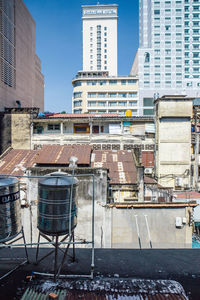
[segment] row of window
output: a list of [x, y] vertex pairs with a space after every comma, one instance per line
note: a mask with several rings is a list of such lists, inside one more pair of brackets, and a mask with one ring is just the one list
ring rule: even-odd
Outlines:
[[[135, 85], [137, 82], [137, 80], [133, 79], [129, 79], [127, 80], [90, 80], [86, 81], [87, 83], [87, 85], [105, 85], [109, 84], [110, 85], [115, 85], [119, 84], [124, 85]], [[85, 82], [79, 81], [75, 81], [73, 85], [75, 87], [80, 86]]]
[[104, 101], [88, 101], [88, 107], [101, 106], [105, 106], [103, 107], [110, 106], [137, 106], [137, 101], [128, 101], [130, 102], [124, 101], [114, 101], [110, 102]]
[[[172, 81], [170, 80], [166, 80], [165, 82], [165, 86], [170, 87], [171, 87], [172, 83]], [[150, 87], [150, 81], [144, 81], [144, 87]], [[156, 87], [161, 87], [161, 82], [159, 81], [155, 81], [154, 83]], [[187, 82], [186, 85], [187, 87], [191, 87], [194, 86], [193, 83], [194, 82]], [[176, 81], [176, 86], [182, 87], [182, 81]], [[199, 87], [200, 87], [200, 83], [197, 83], [196, 86]], [[200, 77], [200, 76], [198, 77], [199, 79]], [[152, 81], [151, 84], [152, 86]]]
[[[126, 115], [126, 110], [88, 110], [88, 113], [94, 114], [97, 113], [111, 113], [115, 114]], [[130, 110], [132, 111], [132, 115], [137, 115], [137, 110]]]
[[137, 92], [127, 92], [129, 93], [124, 92], [120, 92], [116, 93], [112, 92], [105, 93], [107, 92], [98, 92], [100, 93], [92, 92], [88, 92], [88, 98], [128, 98], [135, 97], [137, 96]]

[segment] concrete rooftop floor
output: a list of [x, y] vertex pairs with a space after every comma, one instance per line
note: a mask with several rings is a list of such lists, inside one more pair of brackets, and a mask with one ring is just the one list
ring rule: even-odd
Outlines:
[[[121, 249], [95, 249], [95, 278], [122, 279], [131, 279], [135, 278], [148, 279], [166, 279], [175, 280], [181, 283], [189, 299], [200, 299], [200, 249], [189, 249], [143, 250]], [[26, 276], [31, 274], [33, 271], [42, 272], [53, 272], [53, 256], [49, 256], [38, 265], [34, 265], [35, 260], [36, 248], [28, 249], [30, 263], [22, 267], [6, 278], [0, 281], [0, 299], [6, 300], [15, 299], [19, 299], [23, 292], [31, 283], [26, 281]], [[73, 263], [68, 257], [61, 274], [90, 274], [91, 253], [91, 249], [76, 249], [76, 261]], [[24, 249], [14, 248], [12, 249], [0, 249], [0, 257], [24, 257]], [[0, 269], [0, 275], [6, 272], [12, 265], [8, 263], [1, 262]], [[41, 248], [41, 255], [49, 252], [49, 249]], [[44, 277], [38, 277], [37, 280], [44, 280]]]

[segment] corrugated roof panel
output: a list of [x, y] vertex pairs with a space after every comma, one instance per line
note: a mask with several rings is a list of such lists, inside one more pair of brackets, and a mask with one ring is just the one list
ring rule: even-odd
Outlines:
[[35, 163], [39, 152], [39, 150], [20, 150], [12, 149], [11, 151], [0, 160], [0, 173], [3, 174], [19, 175], [23, 175], [25, 171], [28, 167], [32, 167]]
[[142, 157], [142, 165], [145, 167], [154, 167], [154, 152], [152, 151], [142, 151], [141, 155]]
[[94, 155], [94, 162], [92, 162], [92, 167], [97, 167], [95, 166], [100, 165], [104, 168], [107, 168], [109, 171], [110, 183], [113, 184], [135, 184], [137, 181], [137, 172], [132, 153], [126, 150], [120, 150], [116, 151], [110, 150], [95, 150], [93, 151]]
[[77, 157], [78, 159], [77, 165], [82, 165], [82, 164], [86, 165], [90, 165], [90, 160], [92, 148], [88, 145], [62, 145], [64, 146], [56, 145], [45, 145], [40, 151], [38, 157], [36, 161], [37, 164], [64, 164], [68, 165], [70, 157], [73, 156]]
[[112, 300], [116, 299], [121, 300], [123, 299], [132, 300], [187, 300], [183, 287], [179, 283], [175, 281], [167, 280], [147, 280], [143, 279], [121, 280], [109, 280], [101, 279], [88, 282], [87, 280], [82, 280], [70, 282], [71, 281], [60, 283], [62, 287], [55, 287], [55, 283], [51, 288], [51, 282], [47, 283], [46, 288], [41, 284], [36, 285], [35, 283], [33, 287], [27, 288], [22, 297], [21, 300], [36, 299], [50, 299], [48, 294], [54, 294], [58, 300], [70, 300], [74, 299], [91, 300], [95, 299], [98, 300]]

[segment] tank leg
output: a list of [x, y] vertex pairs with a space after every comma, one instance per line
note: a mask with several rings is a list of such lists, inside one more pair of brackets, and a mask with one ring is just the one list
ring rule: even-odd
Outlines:
[[56, 281], [57, 269], [57, 256], [58, 252], [57, 254], [58, 250], [58, 235], [56, 235], [55, 247], [55, 251], [54, 266], [54, 281]]
[[75, 240], [74, 235], [74, 230], [72, 234], [73, 248], [73, 262], [75, 262], [75, 243], [74, 245]]
[[38, 237], [38, 241], [36, 253], [36, 260], [35, 264], [38, 264], [38, 261], [39, 249], [40, 236], [40, 232], [39, 231]]
[[21, 231], [22, 231], [22, 235], [25, 247], [25, 251], [26, 255], [27, 263], [29, 263], [28, 253], [26, 243], [24, 232], [23, 225]]

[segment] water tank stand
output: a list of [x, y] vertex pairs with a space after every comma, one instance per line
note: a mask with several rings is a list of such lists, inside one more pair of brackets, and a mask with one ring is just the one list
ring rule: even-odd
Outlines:
[[[75, 261], [75, 246], [74, 231], [72, 231], [70, 235], [69, 234], [65, 235], [59, 242], [59, 235], [55, 235], [51, 238], [48, 236], [41, 232], [39, 232], [38, 239], [38, 241], [36, 253], [36, 260], [35, 264], [37, 265], [38, 264], [43, 260], [49, 256], [54, 253], [54, 280], [56, 281], [57, 278], [59, 278], [60, 273], [64, 264], [66, 258], [68, 253], [68, 257], [71, 257], [73, 262]], [[50, 245], [54, 246], [54, 249], [50, 251], [50, 252], [38, 259], [39, 254], [40, 238], [42, 237], [48, 241]], [[62, 243], [69, 237], [69, 242], [65, 250], [64, 250], [59, 247], [63, 244]], [[63, 255], [62, 260], [60, 264], [58, 264], [58, 251], [62, 252]], [[73, 248], [72, 247], [73, 251], [72, 256], [70, 254], [69, 256], [68, 251], [71, 244], [72, 244]], [[51, 275], [47, 273], [46, 276], [47, 276]]]
[[[24, 244], [24, 248], [26, 257], [22, 258], [16, 258], [18, 257], [13, 258], [7, 257], [8, 258], [3, 257], [5, 258], [0, 257], [0, 261], [7, 262], [10, 264], [12, 262], [17, 262], [18, 264], [14, 268], [10, 270], [0, 277], [0, 280], [8, 276], [19, 268], [27, 263], [29, 263], [28, 252], [27, 250], [25, 237], [23, 227], [22, 227], [21, 231], [13, 238], [14, 239], [8, 242], [5, 241], [3, 242], [2, 243], [0, 239], [0, 250], [6, 248], [13, 248], [16, 246], [15, 242], [21, 239], [23, 239]], [[21, 262], [19, 264], [19, 261], [23, 261]]]

